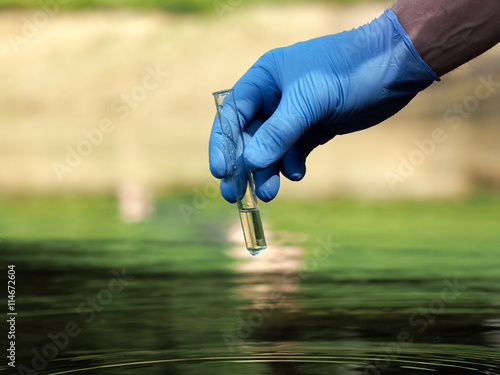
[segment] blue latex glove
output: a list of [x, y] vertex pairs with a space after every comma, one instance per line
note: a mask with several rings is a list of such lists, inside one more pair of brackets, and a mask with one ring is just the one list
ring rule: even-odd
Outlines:
[[[382, 16], [359, 28], [298, 43], [288, 47], [275, 49], [263, 55], [233, 87], [242, 125], [249, 139], [244, 155], [247, 168], [254, 171], [257, 197], [267, 202], [275, 197], [279, 188], [279, 172], [291, 180], [298, 181], [304, 177], [306, 156], [317, 146], [325, 143], [336, 135], [357, 131], [377, 124], [392, 116], [406, 105], [418, 93], [439, 78], [421, 58], [393, 12], [387, 9]], [[213, 125], [209, 147], [210, 169], [214, 176], [221, 179], [221, 192], [225, 199], [231, 202], [235, 202], [235, 195], [231, 180], [227, 175], [226, 164], [224, 158], [221, 132], [217, 118]]]

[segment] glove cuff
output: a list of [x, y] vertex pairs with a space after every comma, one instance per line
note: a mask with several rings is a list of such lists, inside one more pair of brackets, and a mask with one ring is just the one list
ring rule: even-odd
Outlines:
[[402, 41], [414, 59], [416, 64], [422, 68], [423, 70], [427, 72], [432, 80], [439, 81], [441, 80], [438, 75], [434, 72], [422, 58], [416, 49], [410, 37], [401, 24], [397, 16], [390, 8], [384, 11], [384, 15], [391, 23], [394, 29], [401, 38]]

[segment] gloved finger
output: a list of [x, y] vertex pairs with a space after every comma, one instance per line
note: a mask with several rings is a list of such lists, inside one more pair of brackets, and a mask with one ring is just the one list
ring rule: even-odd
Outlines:
[[210, 135], [209, 146], [209, 164], [210, 170], [213, 176], [217, 178], [224, 178], [227, 174], [227, 164], [225, 158], [225, 151], [224, 136], [221, 129], [217, 115], [216, 116], [212, 126], [212, 130]]
[[[209, 148], [210, 167], [213, 175], [218, 178], [223, 179], [221, 182], [221, 193], [225, 199], [232, 203], [236, 202], [235, 187], [231, 176], [226, 158], [228, 151], [226, 149], [227, 145], [225, 137], [221, 132], [218, 119], [216, 119], [214, 126], [218, 127], [212, 131]], [[261, 126], [264, 121], [264, 119], [258, 115], [257, 117], [249, 122], [247, 129], [250, 133], [244, 132], [243, 133], [245, 143], [249, 142], [253, 133]], [[271, 194], [272, 188], [267, 184], [263, 182], [263, 191], [269, 191], [269, 193], [262, 193], [262, 196], [266, 196], [266, 194]], [[237, 190], [242, 191], [244, 188], [240, 185]], [[277, 168], [277, 173], [279, 173], [279, 168]], [[260, 179], [261, 181], [265, 181], [265, 179]]]
[[[258, 198], [265, 202], [268, 202], [276, 197], [280, 186], [280, 180], [279, 173], [280, 167], [279, 163], [275, 163], [270, 167], [254, 173], [255, 191]], [[220, 188], [223, 198], [230, 203], [235, 203], [237, 200], [235, 186], [232, 177], [226, 177], [221, 179]], [[242, 196], [244, 192], [243, 190], [246, 185], [238, 184], [238, 195]]]
[[[233, 88], [240, 124], [244, 128], [252, 124], [252, 119], [259, 113], [267, 114], [267, 118], [273, 113], [279, 102], [280, 94], [271, 76], [262, 65], [265, 61], [263, 56], [238, 81]], [[217, 178], [221, 178], [227, 175], [228, 164], [225, 159], [224, 135], [222, 133], [217, 115], [216, 114], [212, 127], [209, 143], [209, 163], [211, 173]], [[231, 110], [232, 105], [228, 105], [225, 110]], [[253, 126], [256, 129], [262, 122]]]
[[250, 122], [249, 121], [245, 127], [244, 134], [245, 135], [246, 133], [245, 140], [245, 145], [246, 145], [250, 142], [252, 137], [255, 133], [269, 117], [265, 117], [262, 113], [258, 112]]
[[221, 179], [220, 186], [221, 194], [225, 200], [229, 202], [230, 203], [236, 203], [237, 199], [236, 200], [235, 188], [231, 177], [225, 177]]
[[245, 193], [247, 186], [248, 181], [246, 172], [244, 171], [241, 173], [236, 173], [232, 176], [228, 176], [223, 178], [220, 185], [221, 191], [222, 196], [230, 203], [235, 203], [238, 199], [242, 199]]
[[279, 174], [281, 163], [277, 162], [278, 163], [273, 163], [270, 167], [254, 172], [255, 188], [256, 194], [258, 198], [265, 202], [268, 202], [275, 198], [279, 190], [280, 186], [280, 178]]
[[215, 117], [212, 127], [209, 144], [209, 161], [212, 174], [217, 178], [221, 178], [229, 174], [229, 170], [234, 167], [237, 157], [243, 146], [240, 136], [241, 131], [240, 116], [237, 112], [234, 104], [233, 97], [220, 92], [215, 94], [218, 107], [218, 113]]
[[241, 126], [245, 127], [256, 115], [259, 111], [268, 117], [271, 116], [277, 107], [281, 97], [281, 92], [277, 86], [273, 77], [269, 72], [271, 61], [265, 54], [239, 79], [233, 87], [235, 97], [236, 105], [241, 116], [242, 122]]
[[[262, 170], [258, 171], [253, 174], [255, 185], [255, 192], [258, 198], [267, 202], [273, 199], [277, 195], [280, 184], [279, 172], [280, 172], [281, 161], [273, 164], [269, 167]], [[240, 198], [243, 196], [247, 187], [247, 173], [250, 173], [246, 167], [244, 172], [233, 175], [233, 182], [235, 186], [236, 195]], [[244, 140], [246, 145], [252, 138], [251, 134], [265, 121], [262, 117], [257, 117], [252, 120], [246, 130], [250, 131], [250, 134], [247, 131], [243, 132]]]
[[284, 96], [282, 101], [274, 113], [255, 133], [251, 140], [246, 147], [244, 156], [247, 167], [253, 171], [265, 168], [277, 161], [295, 144], [304, 133], [308, 127], [308, 121], [291, 108], [295, 107], [289, 103]]
[[335, 135], [332, 131], [320, 124], [308, 130], [304, 135], [283, 157], [282, 172], [285, 177], [293, 181], [300, 181], [305, 176], [306, 170], [306, 158], [314, 148], [331, 140]]
[[[225, 149], [225, 137], [222, 132], [217, 115], [214, 121], [209, 143], [209, 158], [210, 170], [213, 176], [220, 179], [227, 176], [229, 171], [227, 170], [228, 166], [225, 157], [227, 152]], [[250, 142], [251, 136], [247, 133], [253, 134], [265, 121], [264, 117], [258, 115], [248, 123], [244, 133], [246, 143]]]
[[[270, 167], [254, 172], [255, 190], [257, 197], [263, 201], [267, 202], [275, 198], [279, 190], [280, 184], [280, 177], [279, 177], [281, 162], [277, 162], [272, 164]], [[245, 137], [245, 143], [247, 144], [251, 141], [252, 137], [255, 133], [266, 120], [267, 118], [259, 112], [255, 116], [245, 129], [244, 135]]]
[[306, 171], [306, 163], [307, 153], [305, 153], [299, 145], [294, 145], [289, 151], [284, 154], [282, 161], [282, 172], [285, 177], [292, 181], [298, 181], [302, 180], [305, 175]]

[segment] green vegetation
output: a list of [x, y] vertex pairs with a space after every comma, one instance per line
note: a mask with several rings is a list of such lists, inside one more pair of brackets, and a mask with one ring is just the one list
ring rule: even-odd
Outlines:
[[[68, 1], [56, 0], [0, 0], [0, 7], [6, 8], [9, 7], [40, 7], [40, 4], [45, 4], [51, 8], [55, 2], [59, 7], [68, 9], [101, 7], [108, 8], [139, 8], [160, 9], [168, 11], [184, 13], [204, 13], [213, 12], [217, 9], [221, 10], [234, 8], [242, 4], [247, 5], [253, 3], [265, 2], [262, 0], [215, 0], [211, 1], [201, 0], [72, 0]], [[351, 3], [371, 0], [329, 0], [329, 2], [346, 3]], [[274, 3], [292, 3], [305, 2], [304, 0], [273, 0]]]

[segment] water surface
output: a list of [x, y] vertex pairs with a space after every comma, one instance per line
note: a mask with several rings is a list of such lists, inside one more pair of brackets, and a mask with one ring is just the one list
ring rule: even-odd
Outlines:
[[[499, 222], [489, 210], [493, 197], [486, 201], [409, 204], [330, 202], [344, 222], [321, 223], [318, 218], [326, 204], [295, 206], [298, 217], [282, 217], [278, 208], [264, 205], [262, 219], [270, 225], [269, 248], [257, 257], [249, 256], [239, 236], [237, 219], [232, 208], [216, 202], [188, 223], [179, 218], [178, 204], [191, 202], [186, 195], [156, 202], [155, 212], [145, 223], [123, 224], [114, 215], [114, 200], [74, 200], [10, 205], [10, 220], [1, 218], [3, 263], [16, 263], [17, 321], [16, 356], [17, 372], [1, 364], [3, 373], [77, 374], [228, 374], [500, 374], [500, 289], [496, 249], [500, 235], [493, 229]], [[303, 224], [298, 232], [301, 219], [308, 223], [316, 219], [316, 232]], [[407, 228], [427, 229], [416, 234]], [[404, 225], [396, 219], [406, 217]]]

